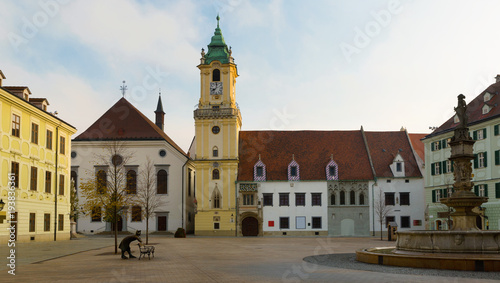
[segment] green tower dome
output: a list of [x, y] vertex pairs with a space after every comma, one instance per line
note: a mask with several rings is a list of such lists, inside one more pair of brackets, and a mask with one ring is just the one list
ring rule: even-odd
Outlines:
[[230, 51], [225, 43], [224, 38], [219, 27], [219, 22], [220, 18], [217, 14], [217, 28], [216, 28], [213, 36], [212, 36], [210, 44], [208, 46], [208, 51], [205, 56], [205, 64], [209, 64], [215, 60], [219, 61], [223, 64], [230, 62]]

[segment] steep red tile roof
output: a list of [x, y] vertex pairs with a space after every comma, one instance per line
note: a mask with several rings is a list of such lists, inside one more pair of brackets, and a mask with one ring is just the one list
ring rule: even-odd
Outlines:
[[414, 150], [422, 160], [423, 161], [425, 161], [425, 157], [424, 144], [422, 141], [422, 139], [428, 134], [408, 134], [413, 148]]
[[[468, 125], [473, 125], [485, 121], [496, 118], [500, 116], [500, 82], [496, 82], [488, 87], [470, 102], [467, 105]], [[450, 118], [438, 128], [425, 137], [427, 138], [451, 131], [459, 124], [454, 122], [454, 115]], [[482, 109], [485, 104], [489, 105], [491, 109], [487, 114], [482, 114]], [[486, 92], [490, 93], [492, 96], [490, 100], [484, 103], [484, 95]], [[454, 107], [456, 107], [458, 100], [455, 100], [455, 103]]]
[[253, 166], [259, 159], [259, 153], [262, 161], [266, 166], [266, 174], [267, 180], [288, 180], [287, 169], [293, 155], [300, 168], [300, 180], [326, 180], [326, 167], [332, 156], [338, 167], [340, 180], [372, 180], [373, 176], [368, 156], [361, 131], [241, 131], [239, 137], [239, 160], [238, 181], [253, 181]]
[[399, 152], [404, 161], [405, 171], [405, 177], [422, 177], [411, 148], [410, 143], [405, 131], [396, 131], [394, 132], [365, 132], [366, 137], [376, 175], [378, 177], [394, 177], [394, 176], [389, 166], [392, 164], [394, 159]]
[[185, 152], [167, 135], [128, 101], [124, 98], [122, 98], [106, 112], [85, 131], [75, 138], [74, 141], [103, 140], [165, 140], [182, 154], [187, 156]]

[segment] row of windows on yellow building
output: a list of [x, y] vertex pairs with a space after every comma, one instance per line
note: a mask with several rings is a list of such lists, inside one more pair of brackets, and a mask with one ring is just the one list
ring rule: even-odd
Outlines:
[[[0, 162], [1, 172], [0, 181], [0, 197], [6, 204], [4, 208], [0, 213], [0, 243], [4, 243], [13, 238], [7, 228], [14, 226], [15, 230], [14, 238], [19, 242], [53, 240], [56, 233], [56, 239], [70, 239], [70, 168], [71, 136], [77, 131], [74, 127], [59, 118], [54, 114], [47, 111], [48, 101], [44, 98], [33, 98], [30, 89], [24, 86], [3, 86], [5, 77], [0, 70], [0, 137], [1, 141]], [[15, 192], [14, 197], [9, 198], [9, 192]], [[9, 178], [13, 178], [13, 182], [9, 184]], [[56, 209], [56, 192], [57, 194], [57, 212]]]

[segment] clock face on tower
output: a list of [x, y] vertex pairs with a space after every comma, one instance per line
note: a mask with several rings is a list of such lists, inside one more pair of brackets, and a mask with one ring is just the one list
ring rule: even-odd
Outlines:
[[215, 95], [221, 95], [223, 91], [223, 89], [222, 82], [210, 82], [210, 94]]

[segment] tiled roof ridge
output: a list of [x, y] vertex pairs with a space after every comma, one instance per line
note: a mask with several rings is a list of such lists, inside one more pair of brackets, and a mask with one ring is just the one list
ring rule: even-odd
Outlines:
[[163, 139], [178, 151], [182, 154], [187, 157], [187, 155], [174, 141], [155, 124], [148, 118], [139, 110], [126, 99], [122, 97], [105, 112], [92, 124], [83, 132], [72, 140], [77, 141], [104, 140], [119, 139], [121, 138], [90, 138], [86, 137], [89, 131], [103, 119], [112, 111], [119, 105], [124, 104], [137, 114], [150, 126], [155, 136], [149, 137], [142, 137], [128, 138], [124, 137], [123, 140], [148, 140]]

